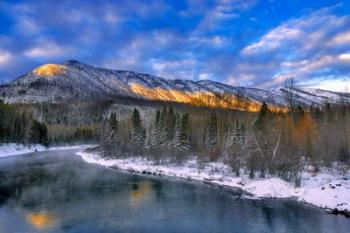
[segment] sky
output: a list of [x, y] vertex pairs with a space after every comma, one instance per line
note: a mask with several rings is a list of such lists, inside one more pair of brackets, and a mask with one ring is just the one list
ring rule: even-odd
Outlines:
[[7, 82], [45, 63], [62, 63], [67, 60], [73, 59], [96, 66], [121, 70], [131, 70], [155, 75], [170, 79], [213, 80], [236, 86], [255, 87], [269, 89], [281, 86], [286, 78], [293, 77], [302, 87], [314, 87], [337, 91], [350, 91], [350, 0], [337, 1], [333, 0], [312, 1], [304, 0], [173, 0], [148, 1], [144, 0], [85, 1], [46, 0], [8, 1], [0, 0], [0, 82]]

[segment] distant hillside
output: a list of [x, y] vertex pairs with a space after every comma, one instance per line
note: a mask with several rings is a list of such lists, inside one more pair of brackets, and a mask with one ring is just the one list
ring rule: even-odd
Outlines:
[[[131, 98], [135, 99], [169, 101], [190, 104], [198, 106], [221, 107], [225, 108], [242, 109], [253, 111], [257, 111], [263, 101], [269, 104], [271, 108], [277, 109], [285, 109], [286, 103], [282, 94], [288, 90], [281, 87], [274, 90], [266, 90], [255, 88], [236, 87], [208, 80], [196, 81], [180, 79], [170, 80], [148, 74], [136, 73], [132, 71], [123, 71], [100, 68], [95, 67], [72, 60], [68, 60], [62, 64], [48, 64], [41, 66], [26, 74], [21, 76], [5, 85], [0, 86], [0, 96], [5, 102], [14, 103], [54, 102], [55, 103], [75, 101], [80, 102], [106, 100], [116, 100], [119, 98]], [[339, 100], [341, 96], [350, 100], [350, 95], [345, 93], [340, 93], [316, 89], [294, 89], [297, 104], [304, 106], [318, 106], [328, 102], [334, 102]]]

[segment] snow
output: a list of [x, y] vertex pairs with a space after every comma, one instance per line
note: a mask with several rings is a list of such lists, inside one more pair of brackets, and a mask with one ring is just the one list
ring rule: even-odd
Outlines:
[[64, 146], [46, 147], [42, 145], [38, 144], [28, 145], [12, 143], [3, 143], [5, 144], [0, 144], [0, 158], [5, 157], [17, 155], [32, 153], [38, 151], [38, 152], [43, 151], [59, 150], [70, 149], [83, 149], [87, 147], [89, 145], [78, 145], [72, 146], [70, 145]]
[[[239, 188], [256, 198], [294, 198], [301, 202], [328, 209], [349, 212], [350, 210], [350, 171], [344, 174], [340, 172], [339, 165], [331, 169], [322, 168], [318, 174], [306, 172], [302, 172], [301, 187], [296, 189], [294, 185], [276, 177], [269, 177], [262, 179], [250, 179], [243, 171], [241, 177], [236, 177], [228, 166], [222, 163], [218, 162], [199, 164], [194, 160], [190, 160], [180, 165], [171, 163], [163, 164], [155, 164], [154, 162], [138, 157], [123, 159], [105, 159], [96, 154], [81, 151], [76, 153], [85, 161], [107, 167], [113, 167], [130, 172], [169, 176], [200, 181], [207, 183], [237, 188]], [[6, 157], [16, 155], [31, 153], [37, 151], [43, 151], [73, 149], [84, 149], [92, 145], [61, 146], [51, 147], [48, 148], [41, 145], [28, 145], [9, 143], [0, 145], [0, 157]]]
[[[198, 92], [210, 93], [212, 96], [216, 93], [227, 93], [233, 95], [243, 88], [228, 85], [208, 80], [197, 81], [182, 79], [171, 80], [151, 75], [133, 72], [134, 71], [111, 70], [95, 67], [75, 61], [67, 61], [61, 65], [57, 64], [54, 66], [64, 67], [65, 72], [48, 78], [41, 75], [36, 75], [36, 71], [30, 72], [11, 82], [6, 85], [0, 85], [0, 92], [5, 93], [4, 101], [8, 103], [58, 102], [74, 99], [78, 96], [82, 100], [91, 100], [91, 98], [108, 98], [112, 96], [117, 96], [132, 97], [139, 98], [138, 94], [133, 92], [131, 86], [133, 82], [141, 85], [145, 88], [158, 88], [166, 90], [176, 90], [186, 93], [188, 92], [194, 94]], [[319, 89], [299, 88], [296, 99], [299, 102], [308, 105], [323, 105], [324, 102], [333, 102], [338, 101], [341, 95], [349, 101], [350, 97], [347, 97], [341, 93], [321, 90]], [[264, 101], [268, 104], [275, 106], [285, 106], [286, 103], [281, 90], [282, 87], [272, 90], [267, 90], [247, 87], [243, 89], [249, 101], [261, 103]], [[51, 84], [49, 89], [41, 90], [33, 89], [31, 84], [38, 82], [43, 79]], [[73, 91], [63, 90], [58, 86], [70, 86]], [[143, 94], [144, 99], [150, 98]], [[53, 66], [47, 64], [43, 67]], [[20, 92], [25, 89], [25, 93]]]
[[267, 179], [258, 180], [250, 182], [249, 182], [245, 188], [246, 191], [250, 193], [254, 194], [254, 196], [262, 198], [262, 197], [267, 198], [284, 198], [293, 197], [296, 193], [292, 185], [287, 182], [282, 180], [279, 178], [269, 178]]
[[43, 151], [47, 149], [44, 146], [40, 145], [27, 145], [11, 143], [8, 143], [0, 145], [0, 157], [7, 157], [7, 156], [23, 154], [30, 153], [37, 151]]
[[334, 210], [343, 211], [349, 213], [350, 209], [350, 172], [343, 174], [337, 173], [337, 168], [329, 169], [323, 169], [317, 174], [306, 172], [302, 172], [301, 187], [296, 189], [293, 184], [276, 177], [269, 177], [262, 179], [251, 179], [244, 173], [240, 177], [236, 177], [228, 166], [219, 162], [212, 163], [198, 164], [195, 160], [191, 160], [181, 165], [173, 164], [169, 163], [165, 164], [156, 164], [143, 158], [111, 159], [102, 158], [97, 154], [82, 152], [77, 153], [84, 161], [107, 167], [113, 167], [130, 172], [177, 177], [230, 187], [239, 188], [256, 198], [293, 198], [299, 201], [323, 208]]

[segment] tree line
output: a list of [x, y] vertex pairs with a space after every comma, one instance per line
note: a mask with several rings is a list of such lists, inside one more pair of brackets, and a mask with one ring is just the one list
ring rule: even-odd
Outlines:
[[312, 167], [316, 173], [321, 166], [330, 166], [336, 162], [343, 164], [348, 168], [350, 164], [350, 106], [346, 104], [326, 104], [323, 109], [313, 107], [305, 109], [299, 106], [286, 113], [271, 111], [267, 105], [263, 103], [259, 112], [252, 117], [248, 117], [236, 112], [211, 109], [205, 114], [200, 115], [176, 110], [171, 107], [164, 107], [157, 110], [153, 116], [141, 116], [141, 113], [136, 107], [129, 118], [120, 120], [114, 112], [104, 121], [101, 139], [104, 156], [112, 157], [143, 156], [158, 162], [182, 162], [194, 158], [201, 162], [220, 161], [231, 166], [234, 173], [239, 176], [242, 171], [247, 171], [250, 177], [273, 175], [281, 177], [286, 180], [294, 180], [296, 185], [300, 184], [300, 173], [305, 166]]
[[6, 104], [0, 100], [0, 143], [7, 143], [11, 142], [16, 143], [21, 143], [28, 144], [26, 143], [35, 144], [39, 144], [48, 145], [49, 141], [47, 128], [45, 124], [40, 122], [34, 118], [32, 114], [28, 112], [18, 112], [12, 105]]

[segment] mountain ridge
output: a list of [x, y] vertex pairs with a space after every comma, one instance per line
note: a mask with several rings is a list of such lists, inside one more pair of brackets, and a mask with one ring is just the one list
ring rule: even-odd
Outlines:
[[[44, 64], [4, 85], [0, 86], [0, 96], [5, 102], [14, 103], [27, 103], [48, 102], [87, 101], [110, 100], [121, 98], [131, 98], [149, 100], [177, 102], [182, 103], [202, 106], [239, 109], [243, 109], [256, 112], [264, 101], [273, 109], [278, 110], [284, 110], [287, 104], [283, 96], [288, 90], [282, 87], [272, 90], [244, 87], [237, 87], [215, 81], [207, 80], [201, 80], [197, 81], [182, 79], [176, 79], [172, 80], [148, 74], [125, 70], [114, 70], [96, 67], [73, 60], [68, 60], [60, 64]], [[350, 94], [323, 90], [319, 89], [305, 89], [299, 88], [294, 90], [297, 104], [305, 107], [310, 106], [320, 106], [327, 102], [336, 102], [343, 98], [350, 100]]]

